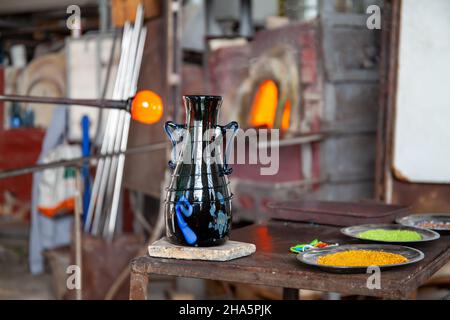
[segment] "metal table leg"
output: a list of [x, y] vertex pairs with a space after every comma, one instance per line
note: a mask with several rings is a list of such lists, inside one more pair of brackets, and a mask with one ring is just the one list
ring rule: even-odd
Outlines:
[[288, 288], [283, 288], [283, 300], [298, 300], [300, 299], [299, 290], [300, 289]]
[[131, 272], [130, 283], [130, 292], [129, 299], [132, 300], [147, 300], [148, 275], [141, 274], [139, 273]]

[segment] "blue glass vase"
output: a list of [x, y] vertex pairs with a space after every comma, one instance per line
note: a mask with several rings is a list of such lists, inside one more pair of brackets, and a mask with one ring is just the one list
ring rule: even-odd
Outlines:
[[[166, 235], [169, 241], [177, 245], [198, 246], [214, 246], [223, 244], [229, 236], [232, 220], [231, 200], [232, 196], [227, 177], [232, 171], [227, 162], [232, 141], [238, 129], [238, 123], [233, 121], [223, 127], [217, 124], [219, 111], [223, 98], [219, 96], [190, 96], [183, 96], [186, 113], [186, 125], [180, 125], [169, 121], [165, 125], [165, 130], [173, 144], [173, 155], [169, 165], [173, 171], [170, 183], [167, 189], [165, 204]], [[226, 147], [222, 157], [223, 142], [226, 135]]]

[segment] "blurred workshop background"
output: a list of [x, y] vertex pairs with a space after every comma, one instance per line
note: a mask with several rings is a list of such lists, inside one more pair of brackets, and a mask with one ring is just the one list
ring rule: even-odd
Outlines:
[[[66, 288], [66, 269], [74, 260], [73, 214], [77, 180], [73, 167], [59, 167], [43, 171], [17, 173], [14, 169], [100, 153], [108, 132], [132, 150], [124, 160], [111, 160], [109, 174], [119, 185], [105, 184], [103, 208], [97, 205], [98, 227], [83, 232], [84, 299], [127, 299], [129, 290], [128, 262], [165, 231], [161, 218], [170, 147], [162, 126], [166, 120], [184, 121], [182, 94], [213, 94], [225, 97], [220, 116], [222, 124], [236, 119], [243, 128], [276, 128], [281, 130], [279, 172], [266, 177], [259, 174], [262, 165], [235, 165], [231, 178], [234, 228], [267, 221], [271, 215], [270, 202], [297, 199], [378, 202], [411, 206], [413, 212], [450, 212], [449, 129], [450, 112], [449, 65], [441, 62], [450, 57], [450, 0], [404, 0], [401, 13], [393, 0], [68, 0], [1, 0], [0, 5], [0, 94], [94, 99], [131, 97], [125, 93], [118, 94], [115, 84], [120, 71], [121, 41], [131, 41], [123, 34], [132, 33], [129, 21], [134, 23], [139, 2], [143, 2], [142, 24], [146, 30], [141, 40], [142, 61], [130, 61], [126, 68], [141, 71], [128, 76], [136, 89], [150, 89], [161, 97], [164, 107], [164, 116], [154, 124], [146, 125], [132, 121], [128, 131], [126, 118], [121, 126], [107, 129], [111, 111], [77, 106], [70, 107], [14, 102], [0, 102], [0, 299], [74, 299], [75, 295]], [[149, 299], [237, 298], [246, 299], [280, 299], [281, 289], [249, 285], [160, 276], [151, 280]], [[446, 266], [417, 292], [417, 298], [445, 297], [450, 291], [450, 266]], [[92, 190], [97, 161], [81, 170], [84, 190]], [[302, 290], [302, 299], [322, 299], [335, 297], [319, 292]], [[110, 210], [118, 214], [109, 230], [106, 226], [111, 219]], [[90, 200], [88, 192], [82, 206], [87, 213]], [[401, 42], [394, 33], [401, 22], [402, 35]]]

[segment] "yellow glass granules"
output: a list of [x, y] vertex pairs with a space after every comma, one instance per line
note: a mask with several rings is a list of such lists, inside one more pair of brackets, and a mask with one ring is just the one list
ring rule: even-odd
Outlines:
[[359, 267], [378, 266], [394, 264], [407, 262], [409, 260], [403, 256], [399, 254], [390, 253], [381, 251], [369, 250], [351, 250], [347, 251], [343, 251], [334, 253], [319, 257], [317, 263], [321, 265], [333, 266], [350, 267]]

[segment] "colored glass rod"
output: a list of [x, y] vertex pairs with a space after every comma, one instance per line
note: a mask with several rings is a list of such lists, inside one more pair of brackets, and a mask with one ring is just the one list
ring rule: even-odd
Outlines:
[[161, 97], [154, 92], [147, 90], [143, 90], [138, 92], [135, 96], [126, 100], [91, 99], [76, 99], [66, 98], [44, 97], [13, 95], [0, 95], [0, 101], [18, 102], [27, 103], [53, 104], [68, 105], [79, 105], [91, 107], [102, 108], [125, 110], [131, 113], [132, 119], [145, 124], [152, 124], [157, 122], [161, 119], [163, 112], [163, 105]]

